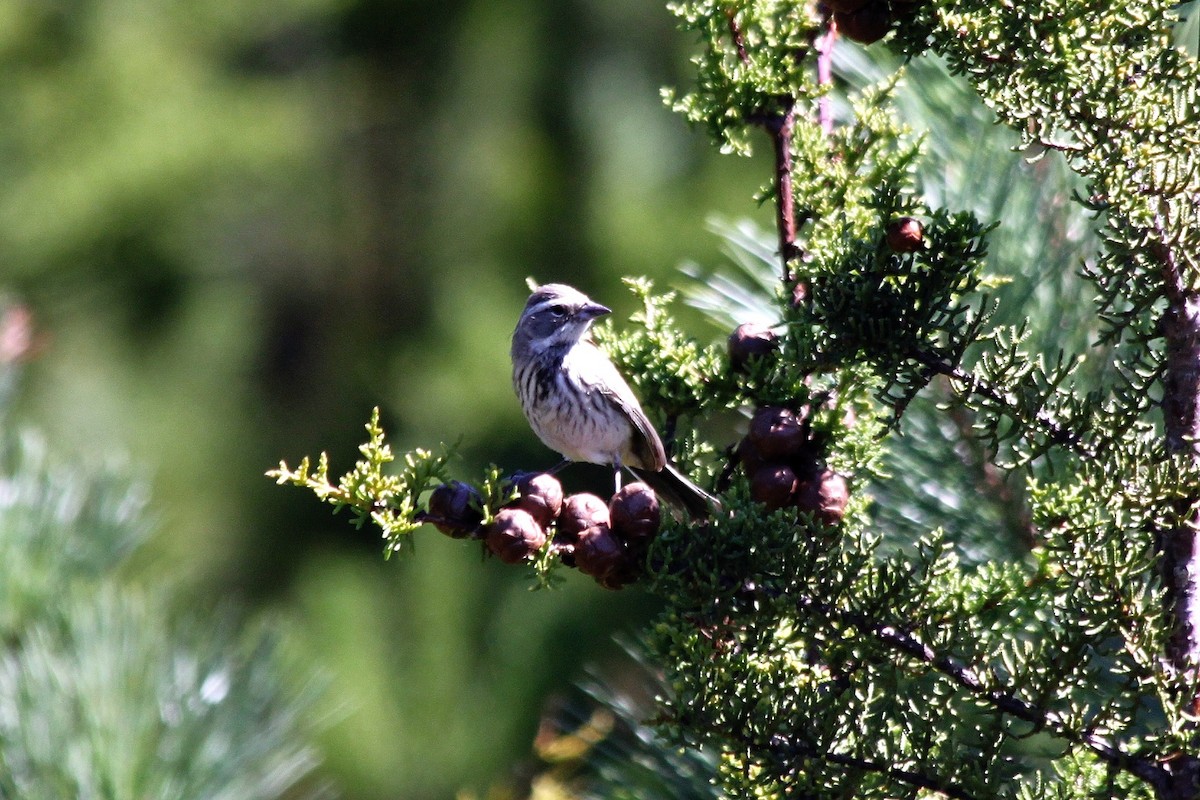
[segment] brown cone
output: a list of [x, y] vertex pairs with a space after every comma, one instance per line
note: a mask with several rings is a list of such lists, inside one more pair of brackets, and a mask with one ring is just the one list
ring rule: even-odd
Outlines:
[[567, 542], [574, 542], [580, 532], [593, 527], [610, 527], [610, 516], [608, 506], [598, 496], [588, 493], [580, 493], [566, 497], [559, 518], [557, 528], [560, 537]]
[[492, 523], [486, 527], [486, 547], [506, 564], [517, 564], [533, 560], [546, 541], [546, 535], [542, 528], [527, 511], [507, 507], [498, 512]]
[[740, 372], [745, 370], [749, 361], [753, 358], [760, 358], [775, 352], [778, 347], [778, 337], [769, 327], [756, 323], [745, 323], [737, 327], [727, 340], [728, 353], [733, 370]]
[[844, 477], [828, 469], [824, 469], [812, 477], [799, 482], [795, 495], [795, 503], [801, 511], [812, 512], [815, 518], [827, 525], [834, 525], [842, 520], [849, 500], [848, 485]]
[[608, 527], [593, 527], [581, 532], [575, 544], [574, 555], [576, 564], [580, 571], [591, 576], [603, 584], [607, 585], [624, 577], [623, 573], [628, 571], [628, 556], [625, 546]]
[[508, 507], [526, 510], [541, 526], [546, 527], [553, 523], [561, 511], [564, 499], [562, 486], [558, 479], [548, 473], [528, 473], [517, 477], [516, 482], [518, 497]]
[[623, 486], [613, 497], [609, 505], [610, 521], [611, 529], [617, 537], [626, 542], [638, 543], [647, 541], [657, 535], [661, 522], [661, 508], [657, 495], [649, 486], [641, 482], [635, 482]]
[[469, 536], [478, 529], [483, 517], [480, 509], [482, 502], [479, 492], [468, 484], [455, 480], [437, 486], [430, 494], [426, 519], [440, 531], [454, 538], [463, 538]]
[[802, 416], [787, 408], [770, 406], [761, 408], [757, 411], [751, 421], [747, 436], [761, 458], [765, 461], [786, 461], [800, 454], [809, 445], [809, 432]]
[[792, 500], [797, 487], [797, 477], [790, 467], [780, 464], [763, 464], [750, 477], [750, 496], [756, 501], [764, 504], [768, 511], [779, 509], [789, 504]]
[[920, 221], [912, 217], [901, 217], [891, 222], [886, 229], [886, 240], [890, 249], [898, 253], [911, 253], [920, 249], [923, 242], [923, 226]]

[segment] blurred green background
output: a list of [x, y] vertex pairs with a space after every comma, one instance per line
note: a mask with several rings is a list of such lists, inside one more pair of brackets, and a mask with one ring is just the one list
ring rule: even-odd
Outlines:
[[[232, 595], [297, 619], [301, 641], [328, 673], [326, 770], [348, 798], [443, 798], [510, 780], [529, 747], [544, 700], [580, 677], [583, 665], [620, 658], [611, 632], [634, 629], [652, 610], [636, 589], [614, 594], [572, 574], [563, 592], [531, 593], [523, 575], [427, 528], [418, 534], [416, 557], [383, 561], [377, 536], [331, 516], [309, 493], [277, 487], [262, 474], [280, 460], [328, 450], [337, 471], [352, 463], [372, 406], [379, 405], [395, 447], [462, 441], [456, 469], [470, 479], [491, 461], [510, 469], [546, 467], [557, 459], [528, 432], [511, 391], [506, 349], [530, 277], [576, 283], [624, 315], [634, 309], [618, 277], [645, 273], [670, 285], [679, 261], [715, 262], [721, 242], [704, 227], [713, 212], [771, 220], [749, 200], [769, 171], [762, 161], [722, 158], [661, 104], [660, 86], [686, 84], [690, 37], [678, 32], [662, 2], [599, 0], [0, 0], [0, 290], [32, 309], [37, 339], [11, 418], [41, 428], [60, 449], [127, 459], [150, 481], [159, 523], [153, 546], [137, 563], [141, 577], [186, 584], [200, 598]], [[581, 488], [599, 476], [583, 466], [567, 474], [568, 488]]]

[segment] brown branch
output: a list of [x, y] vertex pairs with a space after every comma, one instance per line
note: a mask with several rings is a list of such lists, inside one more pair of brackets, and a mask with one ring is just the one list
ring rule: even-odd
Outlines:
[[[774, 174], [776, 219], [779, 239], [779, 251], [782, 264], [782, 278], [785, 283], [791, 280], [790, 263], [799, 254], [796, 242], [796, 219], [792, 178], [792, 142], [795, 98], [789, 95], [778, 98], [783, 108], [782, 112], [750, 114], [749, 120], [764, 128], [772, 140], [775, 167]], [[743, 33], [734, 12], [726, 10], [728, 25], [740, 62], [748, 65], [749, 58]], [[807, 294], [803, 287], [797, 287], [793, 290], [799, 298]]]
[[[1167, 307], [1162, 320], [1162, 330], [1166, 343], [1166, 373], [1163, 402], [1164, 424], [1168, 450], [1173, 453], [1190, 453], [1194, 460], [1200, 455], [1200, 415], [1197, 389], [1200, 385], [1200, 362], [1196, 357], [1200, 340], [1200, 301], [1195, 293], [1186, 288], [1172, 250], [1164, 241], [1151, 245], [1151, 251], [1160, 262]], [[1155, 220], [1161, 237], [1165, 234], [1162, 220]]]
[[[1166, 448], [1170, 454], [1185, 456], [1193, 465], [1200, 464], [1200, 296], [1187, 288], [1172, 250], [1166, 240], [1166, 225], [1160, 217], [1154, 222], [1159, 240], [1149, 248], [1160, 263], [1167, 308], [1162, 319], [1161, 330], [1166, 344], [1162, 407]], [[1179, 523], [1171, 529], [1160, 532], [1157, 543], [1162, 557], [1162, 578], [1165, 590], [1164, 602], [1171, 624], [1166, 655], [1173, 671], [1191, 683], [1190, 697], [1184, 698], [1189, 714], [1200, 714], [1200, 690], [1197, 671], [1200, 666], [1200, 505], [1197, 498], [1186, 498], [1177, 506]]]
[[1164, 778], [1162, 769], [1146, 759], [1132, 757], [1103, 737], [1091, 732], [1074, 730], [1055, 712], [1040, 708], [1010, 692], [987, 687], [975, 670], [950, 656], [938, 653], [909, 633], [878, 623], [871, 631], [880, 641], [926, 664], [950, 679], [961, 688], [986, 701], [996, 709], [1087, 748], [1102, 760], [1120, 769], [1127, 771], [1152, 785], [1158, 785]]
[[802, 600], [799, 607], [839, 619], [872, 636], [884, 645], [940, 673], [957, 686], [999, 711], [1072, 743], [1086, 748], [1099, 758], [1113, 767], [1129, 773], [1159, 789], [1170, 784], [1172, 777], [1168, 769], [1149, 758], [1130, 755], [1104, 737], [1086, 730], [1076, 730], [1058, 713], [1038, 706], [1005, 689], [989, 687], [977, 670], [950, 655], [938, 652], [911, 633], [860, 614], [840, 612], [828, 605], [810, 600]]
[[797, 755], [822, 761], [839, 766], [884, 775], [898, 783], [918, 788], [932, 791], [955, 800], [977, 800], [977, 795], [972, 794], [942, 778], [914, 770], [903, 769], [867, 759], [831, 752], [818, 753], [812, 748], [790, 737], [775, 737], [772, 741], [772, 748], [777, 751], [782, 751], [785, 756]]
[[744, 36], [736, 19], [736, 11], [728, 7], [725, 11], [727, 17], [728, 25], [738, 56], [740, 62], [744, 65], [749, 64], [750, 59], [745, 43]]
[[[836, 42], [838, 31], [835, 18], [831, 14], [826, 21], [827, 28], [825, 34], [818, 39], [816, 46], [818, 55], [817, 62], [817, 70], [818, 84], [824, 86], [832, 83], [832, 62], [834, 46]], [[833, 121], [830, 97], [827, 92], [818, 99], [818, 117], [822, 130], [827, 137], [833, 133]]]
[[[941, 374], [962, 385], [967, 393], [975, 394], [1016, 416], [1014, 409], [997, 388], [985, 382], [980, 378], [965, 371], [960, 367], [926, 352], [920, 351], [915, 354], [915, 359], [928, 368], [932, 373]], [[1096, 451], [1084, 441], [1078, 433], [1061, 425], [1041, 408], [1033, 416], [1024, 421], [1042, 428], [1053, 442], [1087, 458], [1095, 458]]]
[[784, 113], [770, 118], [763, 124], [772, 139], [775, 161], [776, 214], [783, 279], [787, 283], [792, 277], [789, 264], [800, 254], [796, 242], [797, 232], [792, 173], [793, 166], [792, 153], [792, 140], [795, 118], [794, 100], [787, 97]]

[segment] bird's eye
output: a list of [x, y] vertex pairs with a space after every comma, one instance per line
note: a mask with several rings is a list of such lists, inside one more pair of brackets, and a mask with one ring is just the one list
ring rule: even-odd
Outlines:
[[549, 310], [552, 315], [556, 317], [563, 317], [566, 313], [566, 306], [559, 304], [550, 306]]

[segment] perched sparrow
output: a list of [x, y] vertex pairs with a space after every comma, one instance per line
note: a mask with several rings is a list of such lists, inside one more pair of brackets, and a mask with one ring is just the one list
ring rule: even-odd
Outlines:
[[526, 417], [542, 442], [569, 460], [612, 466], [617, 490], [620, 486], [622, 467], [628, 468], [667, 500], [681, 506], [694, 516], [705, 516], [720, 503], [686, 478], [668, 461], [662, 443], [632, 391], [608, 357], [591, 342], [590, 326], [595, 319], [611, 311], [570, 286], [549, 283], [536, 289], [529, 298], [514, 331], [511, 349], [514, 386]]

